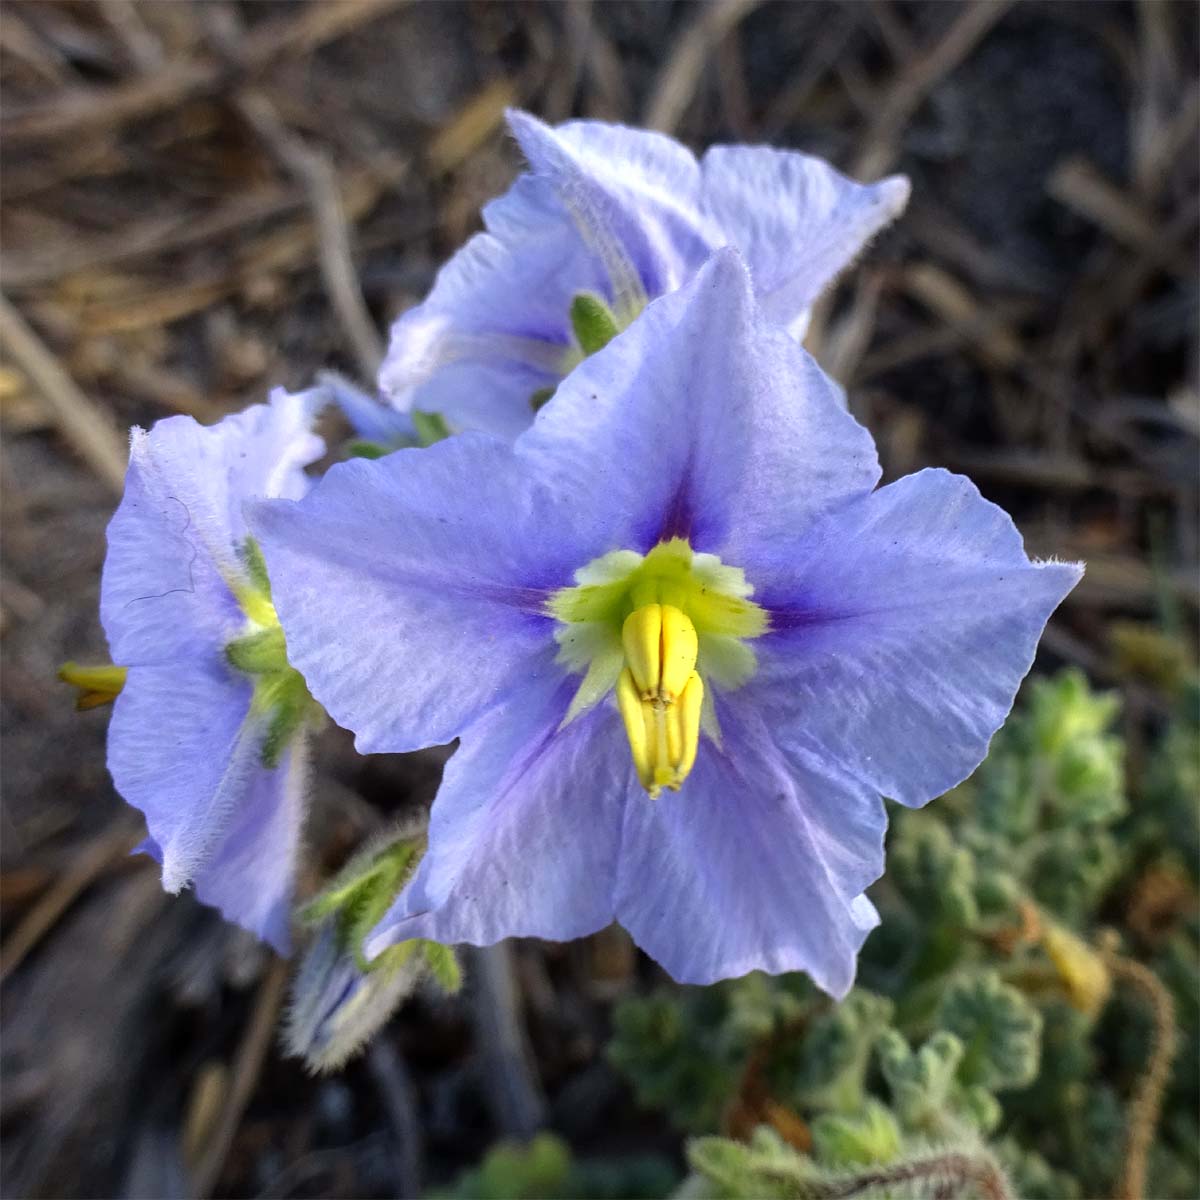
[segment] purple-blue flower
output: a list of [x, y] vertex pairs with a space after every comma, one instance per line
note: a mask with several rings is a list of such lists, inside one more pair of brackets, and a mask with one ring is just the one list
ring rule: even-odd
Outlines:
[[804, 970], [835, 996], [851, 987], [859, 947], [877, 918], [863, 891], [883, 872], [884, 796], [918, 806], [963, 780], [981, 760], [1031, 662], [1046, 619], [1081, 575], [1078, 565], [1029, 562], [1012, 520], [963, 477], [928, 469], [877, 490], [880, 471], [871, 437], [840, 405], [834, 386], [792, 338], [757, 310], [750, 277], [735, 250], [720, 250], [689, 284], [649, 305], [639, 320], [579, 366], [516, 443], [476, 432], [372, 462], [338, 464], [304, 501], [253, 506], [251, 519], [269, 566], [291, 655], [318, 700], [366, 752], [407, 751], [461, 737], [432, 810], [427, 856], [367, 945], [373, 954], [403, 937], [486, 944], [511, 935], [572, 939], [617, 921], [680, 982], [703, 983], [751, 971]]
[[595, 121], [572, 121], [552, 129], [524, 112], [511, 112], [508, 121], [532, 169], [483, 211], [485, 228], [444, 266], [429, 297], [396, 321], [379, 383], [397, 408], [441, 413], [455, 429], [477, 428], [513, 438], [530, 424], [534, 411], [589, 350], [571, 316], [572, 302], [582, 294], [607, 306], [614, 328], [625, 328], [650, 301], [688, 281], [716, 248], [730, 244], [742, 251], [764, 315], [801, 337], [813, 302], [873, 234], [899, 214], [908, 199], [909, 182], [897, 176], [866, 186], [847, 179], [817, 157], [760, 146], [714, 146], [698, 161], [683, 145], [664, 135]]
[[324, 454], [324, 444], [310, 429], [323, 395], [276, 391], [268, 405], [256, 405], [207, 428], [182, 415], [158, 422], [149, 432], [134, 429], [124, 496], [109, 526], [101, 595], [101, 618], [114, 660], [129, 670], [115, 705], [109, 732], [108, 764], [118, 792], [145, 815], [149, 836], [142, 847], [162, 863], [163, 886], [174, 893], [191, 883], [200, 899], [285, 952], [288, 946], [289, 915], [306, 793], [305, 728], [318, 713], [299, 675], [289, 665], [262, 558], [247, 529], [242, 507], [249, 498], [301, 498], [310, 484], [303, 468]]

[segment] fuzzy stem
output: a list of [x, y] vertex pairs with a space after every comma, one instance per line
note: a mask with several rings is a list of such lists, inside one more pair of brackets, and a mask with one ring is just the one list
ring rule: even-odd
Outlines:
[[1148, 1159], [1177, 1047], [1178, 1033], [1173, 999], [1167, 989], [1152, 971], [1134, 960], [1112, 954], [1108, 958], [1108, 965], [1113, 974], [1129, 984], [1147, 1003], [1153, 1022], [1153, 1033], [1149, 1061], [1130, 1102], [1125, 1163], [1117, 1188], [1117, 1200], [1144, 1200]]
[[805, 1200], [849, 1200], [877, 1189], [905, 1183], [927, 1184], [933, 1188], [932, 1195], [940, 1200], [958, 1200], [973, 1183], [984, 1200], [1015, 1200], [1002, 1170], [985, 1154], [970, 1154], [959, 1152], [945, 1152], [907, 1161], [829, 1181], [806, 1180], [797, 1195]]

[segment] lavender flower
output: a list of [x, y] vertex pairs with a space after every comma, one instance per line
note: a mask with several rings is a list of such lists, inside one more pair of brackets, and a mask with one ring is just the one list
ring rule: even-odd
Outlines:
[[250, 516], [270, 567], [291, 654], [319, 700], [365, 752], [404, 751], [461, 737], [432, 810], [428, 850], [415, 875], [366, 944], [372, 954], [406, 937], [483, 944], [514, 935], [570, 940], [618, 920], [678, 981], [702, 983], [751, 971], [803, 969], [839, 997], [851, 986], [858, 948], [877, 918], [863, 891], [883, 871], [884, 795], [916, 807], [961, 781], [981, 760], [1030, 665], [1045, 620], [1081, 575], [1079, 566], [1029, 562], [1012, 521], [962, 477], [928, 469], [876, 490], [880, 473], [871, 437], [840, 407], [833, 385], [789, 336], [757, 312], [750, 277], [736, 252], [728, 249], [567, 377], [555, 401], [514, 444], [471, 432], [422, 450], [336, 466], [303, 502], [255, 505]]
[[477, 235], [443, 268], [428, 299], [396, 321], [379, 383], [399, 409], [442, 413], [455, 428], [480, 428], [509, 438], [519, 434], [570, 369], [638, 315], [648, 302], [688, 281], [717, 247], [738, 246], [749, 266], [765, 316], [802, 337], [813, 301], [873, 235], [905, 207], [910, 185], [900, 176], [865, 186], [846, 179], [821, 159], [762, 146], [715, 146], [698, 161], [684, 146], [664, 135], [592, 121], [575, 121], [551, 128], [523, 112], [510, 112], [509, 124], [533, 170], [483, 210], [486, 231]]
[[241, 506], [250, 497], [300, 498], [310, 483], [302, 469], [325, 451], [310, 427], [320, 394], [275, 392], [269, 405], [256, 405], [207, 429], [186, 416], [159, 421], [150, 432], [134, 429], [124, 497], [109, 526], [100, 613], [114, 661], [128, 668], [110, 724], [108, 762], [118, 792], [146, 816], [149, 836], [142, 847], [162, 863], [163, 886], [173, 893], [192, 882], [199, 898], [282, 951], [288, 948], [289, 911], [305, 800], [304, 730], [318, 712], [299, 674], [290, 667], [261, 554], [248, 534]]

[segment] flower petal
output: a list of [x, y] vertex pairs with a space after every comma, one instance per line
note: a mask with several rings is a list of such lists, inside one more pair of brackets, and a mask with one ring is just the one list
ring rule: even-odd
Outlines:
[[377, 461], [358, 460], [336, 465], [302, 503], [254, 505], [251, 516], [273, 580], [276, 607], [287, 638], [289, 660], [302, 672], [315, 698], [337, 722], [355, 731], [361, 752], [404, 751], [450, 741], [511, 688], [526, 682], [529, 660], [552, 643], [553, 624], [542, 610], [548, 589], [569, 581], [573, 569], [587, 558], [565, 526], [574, 508], [541, 486], [507, 443], [469, 432], [422, 450], [403, 449]]
[[626, 806], [616, 903], [617, 917], [638, 943], [680, 983], [708, 983], [753, 971], [807, 971], [821, 988], [840, 998], [853, 984], [858, 950], [877, 919], [861, 890], [882, 873], [885, 815], [878, 794], [826, 765], [817, 755], [794, 754], [785, 763], [755, 712], [743, 704], [728, 704], [721, 709], [723, 752], [705, 740], [692, 773], [678, 793], [665, 793], [657, 800], [631, 798]]
[[[222, 915], [269, 943], [281, 956], [290, 953], [290, 920], [307, 792], [306, 744], [298, 740], [288, 748], [276, 769], [259, 768], [252, 770], [229, 829], [205, 865], [199, 868], [192, 882], [198, 900], [217, 909]], [[153, 836], [148, 836], [135, 848], [134, 853], [146, 853], [162, 866], [165, 852]]]
[[331, 401], [339, 407], [358, 437], [387, 446], [399, 444], [402, 440], [415, 438], [415, 429], [411, 416], [393, 407], [385, 400], [368, 394], [334, 371], [320, 372], [318, 377], [322, 385], [328, 392]]
[[569, 308], [572, 297], [581, 290], [605, 290], [602, 267], [588, 255], [575, 229], [544, 182], [525, 175], [505, 196], [484, 208], [485, 232], [476, 235], [442, 268], [427, 300], [406, 312], [394, 323], [379, 382], [381, 389], [399, 409], [441, 413], [458, 429], [479, 429], [512, 439], [533, 419], [535, 392], [558, 383], [570, 344]]
[[193, 882], [197, 896], [203, 903], [214, 906], [226, 917], [266, 941], [283, 956], [290, 951], [290, 919], [308, 794], [307, 747], [304, 737], [296, 737], [288, 746], [274, 769], [257, 764], [252, 769], [228, 827], [206, 866], [198, 871]]
[[921, 805], [970, 775], [986, 754], [988, 742], [1010, 711], [1019, 683], [1029, 669], [1046, 620], [1083, 574], [1078, 564], [1031, 563], [1009, 516], [982, 498], [971, 481], [941, 470], [925, 470], [896, 482], [833, 513], [806, 536], [778, 549], [779, 572], [756, 597], [771, 610], [774, 632], [756, 642], [761, 670], [748, 688], [792, 749], [823, 753], [857, 779], [906, 805]]
[[684, 146], [663, 134], [595, 121], [572, 121], [553, 128], [522, 111], [510, 110], [507, 121], [534, 173], [547, 179], [584, 240], [604, 264], [611, 285], [618, 285], [619, 255], [634, 267], [643, 292], [652, 298], [677, 288], [724, 240], [718, 227], [705, 223], [700, 212], [700, 170], [693, 155]]
[[228, 582], [242, 572], [236, 554], [247, 533], [241, 505], [248, 496], [299, 497], [309, 485], [302, 468], [323, 454], [323, 442], [309, 431], [318, 393], [289, 394], [277, 390], [269, 405], [255, 405], [208, 428], [183, 415], [158, 422], [149, 433], [134, 429], [124, 497], [111, 522], [101, 590], [101, 617], [115, 662], [128, 666], [197, 657], [226, 641], [242, 620]]
[[149, 833], [162, 852], [164, 888], [176, 893], [211, 859], [258, 762], [261, 743], [248, 723], [252, 689], [248, 680], [236, 676], [211, 650], [206, 657], [180, 664], [130, 667], [124, 688], [114, 703], [108, 742], [108, 764], [116, 787], [124, 799], [145, 813]]
[[911, 189], [907, 179], [898, 175], [865, 186], [844, 176], [818, 157], [762, 146], [714, 146], [702, 158], [704, 214], [723, 230], [726, 240], [740, 249], [748, 263], [763, 310], [773, 320], [790, 327], [800, 318], [839, 272], [848, 265], [873, 235], [903, 212]]
[[757, 316], [748, 274], [735, 250], [719, 250], [689, 284], [651, 304], [631, 327], [577, 367], [517, 446], [518, 453], [582, 496], [577, 509], [607, 511], [640, 536], [633, 548], [645, 550], [662, 537], [688, 536], [696, 549], [715, 552], [734, 564], [754, 546], [793, 536], [827, 509], [871, 490], [880, 474], [872, 438], [842, 407], [836, 390], [807, 354], [784, 333]]
[[461, 746], [449, 762], [431, 816], [428, 851], [410, 884], [367, 942], [372, 956], [391, 943], [413, 937], [485, 945], [513, 935], [568, 941], [610, 924], [625, 795], [633, 785], [633, 770], [613, 709], [594, 710], [559, 729], [574, 687], [554, 679], [547, 667], [520, 697], [490, 712], [463, 734]]

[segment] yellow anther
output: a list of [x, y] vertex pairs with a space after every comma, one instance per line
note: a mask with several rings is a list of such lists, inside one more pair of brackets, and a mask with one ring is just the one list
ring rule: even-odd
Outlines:
[[625, 727], [633, 761], [642, 785], [652, 798], [657, 798], [664, 786], [677, 791], [694, 765], [697, 754], [704, 686], [698, 674], [693, 671], [680, 690], [678, 700], [670, 701], [657, 697], [649, 699], [643, 697], [631, 669], [627, 667], [622, 672], [616, 687], [618, 705]]
[[698, 653], [698, 635], [692, 622], [679, 608], [664, 604], [662, 608], [662, 660], [659, 693], [666, 701], [672, 701], [680, 696], [696, 669]]
[[621, 673], [616, 688], [617, 703], [625, 727], [633, 761], [642, 785], [649, 791], [653, 784], [653, 715], [651, 703], [642, 699], [630, 669], [626, 668]]
[[122, 690], [126, 680], [127, 671], [126, 667], [109, 664], [98, 666], [87, 666], [67, 661], [58, 670], [59, 679], [77, 688], [79, 692], [76, 702], [76, 708], [81, 711], [111, 703]]
[[658, 698], [671, 703], [679, 696], [696, 667], [698, 651], [698, 637], [694, 625], [685, 613], [673, 605], [650, 603], [639, 607], [625, 620], [622, 630], [622, 642], [626, 660], [642, 699]]
[[647, 699], [657, 695], [661, 678], [662, 608], [660, 604], [647, 604], [635, 610], [624, 622], [622, 629], [622, 643], [627, 663], [639, 695]]
[[704, 685], [699, 675], [694, 671], [685, 684], [678, 702], [673, 709], [676, 724], [677, 752], [672, 750], [672, 761], [675, 767], [676, 780], [670, 785], [675, 791], [691, 772], [697, 757], [704, 692]]

